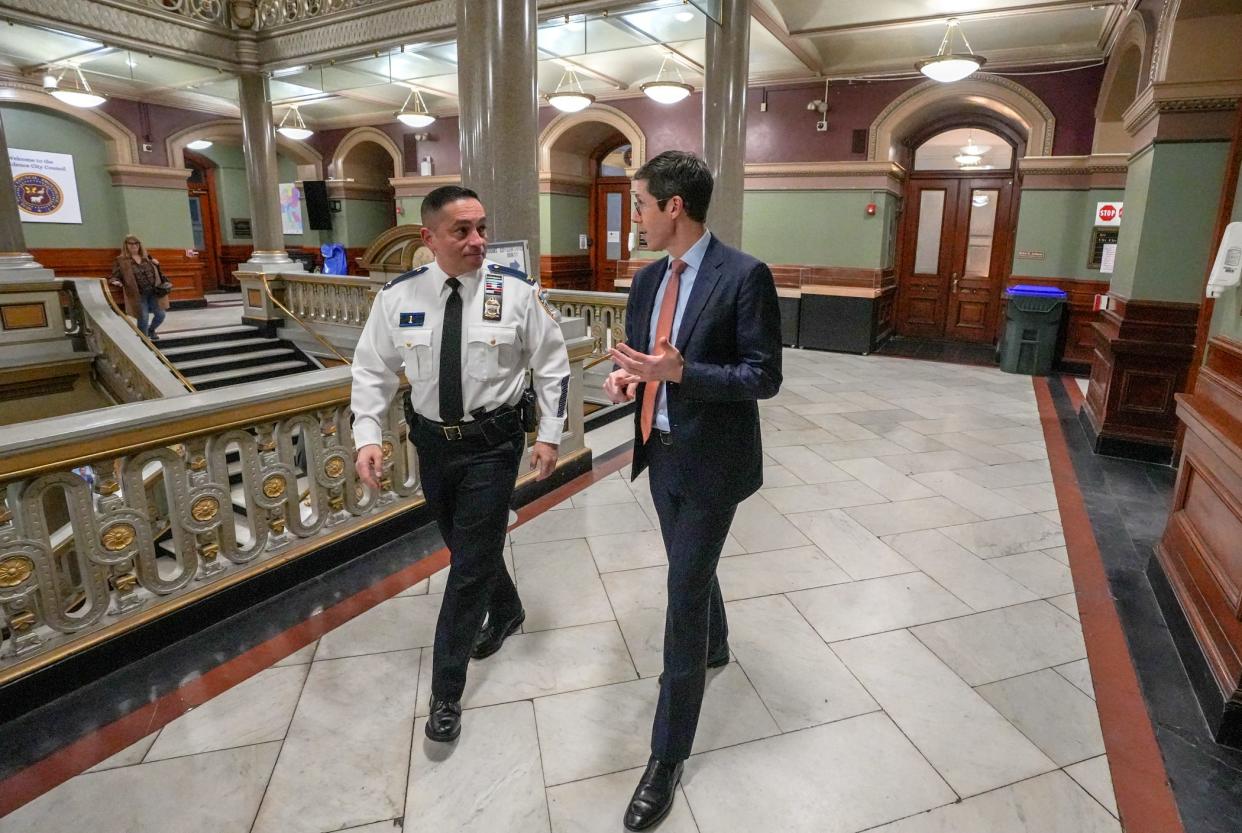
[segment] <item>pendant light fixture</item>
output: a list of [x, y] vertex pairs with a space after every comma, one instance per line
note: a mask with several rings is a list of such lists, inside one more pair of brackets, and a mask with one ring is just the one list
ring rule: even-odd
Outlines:
[[664, 76], [670, 57], [666, 55], [655, 80], [643, 84], [639, 87], [646, 96], [662, 104], [670, 104], [678, 102], [688, 97], [693, 90], [692, 86], [684, 81], [679, 68], [674, 63], [674, 70], [679, 80], [675, 81]]
[[[411, 87], [406, 99], [401, 108], [395, 115], [398, 120], [408, 126], [415, 128], [427, 127], [435, 121], [436, 117], [430, 114], [421, 93], [417, 88]], [[414, 102], [413, 110], [408, 109], [412, 98]]]
[[[276, 132], [287, 138], [298, 141], [302, 141], [312, 136], [314, 131], [307, 128], [299, 112], [297, 105], [293, 105], [285, 114], [276, 130]], [[293, 124], [288, 124], [291, 113], [293, 117]]]
[[[956, 18], [949, 18], [945, 33], [936, 56], [916, 62], [915, 68], [929, 78], [944, 83], [952, 82], [964, 79], [979, 69], [987, 60], [981, 56], [974, 54]], [[956, 53], [952, 52], [952, 36], [956, 32], [960, 36], [966, 52]]]
[[546, 96], [547, 101], [558, 110], [569, 113], [578, 112], [586, 108], [595, 101], [595, 96], [584, 92], [579, 79], [572, 68], [566, 68], [554, 92]]
[[204, 139], [199, 139], [187, 143], [186, 148], [193, 150], [202, 150], [210, 147], [214, 144], [210, 140]]
[[[58, 100], [66, 104], [80, 108], [92, 108], [98, 106], [106, 101], [105, 97], [93, 91], [79, 67], [75, 65], [61, 69], [59, 75], [53, 75], [50, 71], [44, 75], [43, 84], [43, 89]], [[69, 86], [64, 88], [60, 85], [69, 71]]]

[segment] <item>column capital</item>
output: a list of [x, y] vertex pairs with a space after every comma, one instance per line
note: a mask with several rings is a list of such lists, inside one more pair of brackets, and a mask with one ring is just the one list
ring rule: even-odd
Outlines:
[[1137, 151], [1156, 140], [1185, 141], [1212, 139], [1228, 140], [1232, 137], [1233, 113], [1242, 97], [1242, 80], [1166, 82], [1153, 83], [1141, 92], [1123, 115], [1123, 124], [1128, 134], [1134, 139], [1133, 150]]

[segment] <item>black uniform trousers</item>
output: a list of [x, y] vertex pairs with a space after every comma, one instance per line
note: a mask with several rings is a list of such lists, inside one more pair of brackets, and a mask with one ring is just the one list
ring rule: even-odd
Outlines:
[[671, 436], [654, 430], [648, 443], [650, 489], [660, 523], [668, 564], [666, 621], [663, 648], [664, 673], [652, 732], [651, 755], [670, 764], [687, 758], [692, 749], [704, 693], [708, 653], [725, 649], [727, 642], [727, 621], [715, 569], [736, 510], [736, 504], [711, 501], [711, 483], [693, 482], [693, 478], [682, 478], [675, 468], [679, 462], [670, 451]]
[[520, 598], [502, 559], [511, 501], [525, 440], [521, 433], [492, 447], [481, 437], [449, 441], [440, 427], [419, 418], [413, 433], [424, 496], [436, 515], [438, 526], [450, 553], [450, 568], [435, 634], [431, 695], [453, 701], [462, 699], [471, 650], [486, 613], [503, 620], [514, 616], [521, 608]]

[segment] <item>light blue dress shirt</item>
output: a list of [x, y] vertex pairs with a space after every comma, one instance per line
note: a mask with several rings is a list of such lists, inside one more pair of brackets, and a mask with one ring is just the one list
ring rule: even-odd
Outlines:
[[[676, 345], [678, 333], [689, 296], [711, 239], [711, 232], [706, 230], [703, 235], [680, 259], [687, 264], [680, 277], [678, 297], [669, 341]], [[654, 353], [658, 320], [671, 269], [666, 269], [654, 302], [650, 324], [650, 341], [647, 352]], [[666, 387], [661, 383], [656, 403], [654, 419], [654, 427], [659, 431], [670, 432], [667, 408]], [[670, 257], [669, 263], [671, 267], [673, 258]]]

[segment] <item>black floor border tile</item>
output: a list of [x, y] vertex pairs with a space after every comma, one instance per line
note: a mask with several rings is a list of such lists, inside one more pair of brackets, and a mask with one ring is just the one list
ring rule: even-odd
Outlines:
[[1160, 535], [1151, 531], [1168, 517], [1175, 474], [1170, 467], [1097, 455], [1060, 378], [1049, 378], [1049, 388], [1094, 534], [1130, 653], [1186, 833], [1236, 833], [1242, 829], [1242, 752], [1214, 743], [1191, 679], [1201, 672], [1191, 660], [1189, 669], [1178, 649], [1186, 624], [1161, 603], [1161, 593], [1169, 592], [1151, 546]]

